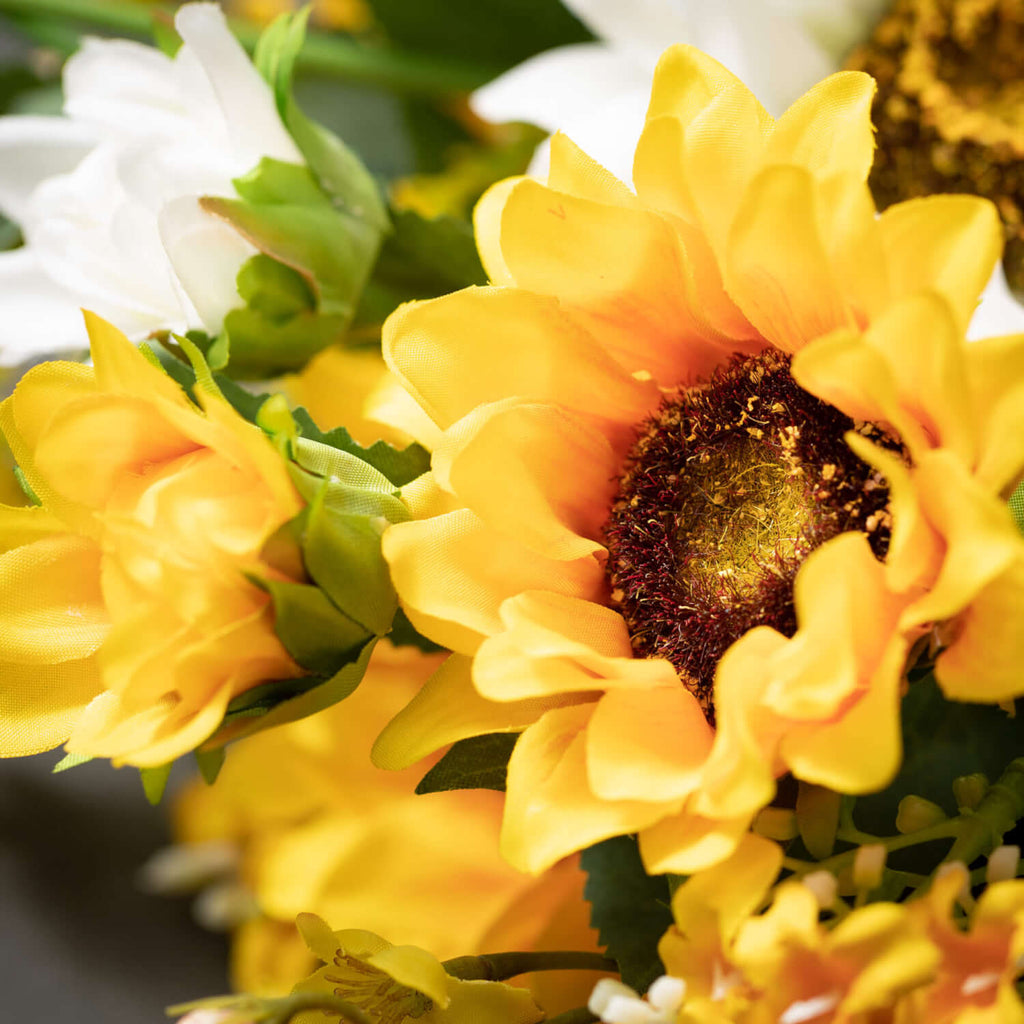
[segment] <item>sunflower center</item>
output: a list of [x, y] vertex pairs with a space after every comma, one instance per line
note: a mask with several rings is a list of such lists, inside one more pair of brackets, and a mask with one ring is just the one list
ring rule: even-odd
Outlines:
[[626, 620], [636, 655], [669, 659], [711, 717], [715, 666], [727, 647], [753, 626], [769, 625], [790, 637], [796, 630], [792, 585], [800, 564], [814, 548], [843, 531], [865, 532], [877, 557], [885, 556], [889, 538], [888, 492], [880, 476], [852, 452], [843, 438], [852, 429], [896, 451], [897, 445], [872, 424], [858, 424], [797, 386], [789, 372], [789, 357], [772, 349], [755, 357], [737, 358], [705, 384], [683, 389], [663, 401], [659, 412], [641, 425], [626, 464], [605, 530], [612, 601]]

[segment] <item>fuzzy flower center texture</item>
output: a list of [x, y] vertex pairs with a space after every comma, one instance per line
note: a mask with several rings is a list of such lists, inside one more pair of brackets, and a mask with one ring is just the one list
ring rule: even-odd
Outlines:
[[797, 631], [792, 587], [800, 565], [812, 550], [843, 531], [865, 532], [877, 558], [885, 557], [889, 541], [888, 490], [881, 476], [852, 452], [843, 437], [850, 429], [893, 451], [901, 447], [873, 423], [857, 423], [799, 387], [791, 376], [789, 357], [771, 348], [757, 356], [736, 357], [704, 383], [680, 389], [662, 401], [659, 411], [639, 426], [604, 530], [609, 554], [607, 572], [613, 603], [627, 621], [633, 650], [640, 657], [662, 657], [670, 660], [711, 719], [715, 666], [728, 647], [752, 627], [765, 624], [790, 637]]

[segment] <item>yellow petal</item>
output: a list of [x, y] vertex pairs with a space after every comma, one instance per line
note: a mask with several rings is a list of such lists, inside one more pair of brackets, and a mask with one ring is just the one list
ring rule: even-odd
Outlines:
[[651, 873], [672, 873], [690, 875], [709, 868], [723, 861], [735, 852], [750, 824], [751, 816], [722, 820], [705, 818], [686, 809], [682, 813], [668, 817], [640, 831], [639, 838], [640, 851], [647, 871]]
[[874, 157], [874, 137], [871, 121], [871, 105], [876, 89], [875, 80], [863, 72], [847, 71], [834, 74], [818, 83], [794, 103], [777, 121], [768, 146], [764, 162], [796, 165], [823, 179], [837, 173], [854, 175], [865, 181]]
[[796, 167], [776, 166], [761, 171], [748, 187], [731, 229], [727, 245], [725, 283], [730, 294], [765, 338], [781, 351], [796, 352], [807, 343], [841, 327], [854, 327], [853, 320], [830, 264], [821, 233], [813, 177], [807, 172]]
[[940, 291], [953, 308], [960, 335], [964, 333], [1002, 249], [1002, 232], [995, 208], [988, 200], [966, 195], [935, 195], [892, 205], [882, 213], [879, 222], [885, 249], [894, 298], [927, 289]]
[[640, 689], [661, 686], [680, 686], [674, 667], [664, 659], [634, 658], [625, 622], [618, 613], [597, 602], [539, 590], [521, 592], [505, 601], [498, 612], [504, 629], [483, 642], [476, 655], [472, 677], [478, 690], [490, 699], [506, 701], [563, 693], [590, 693], [606, 688]]
[[80, 660], [95, 653], [106, 637], [111, 626], [100, 589], [100, 551], [92, 541], [69, 534], [57, 534], [14, 549], [0, 556], [0, 657], [3, 661], [40, 666]]
[[497, 732], [518, 732], [539, 718], [544, 712], [560, 703], [558, 698], [503, 702], [486, 701], [474, 688], [471, 676], [472, 659], [454, 654], [434, 673], [416, 696], [385, 728], [375, 742], [372, 751], [373, 763], [379, 767], [393, 770], [407, 767], [446, 745], [471, 736]]
[[326, 922], [313, 913], [303, 912], [296, 917], [296, 923], [303, 938], [310, 950], [322, 961], [330, 963], [339, 949], [339, 943], [333, 932]]
[[473, 213], [474, 234], [482, 263], [491, 283], [500, 286], [512, 286], [516, 283], [505, 262], [501, 247], [501, 224], [503, 210], [510, 194], [523, 178], [516, 175], [493, 185], [485, 192], [477, 203]]
[[[436, 300], [407, 304], [390, 316], [384, 328], [384, 352], [390, 366], [429, 415], [444, 430], [479, 405], [516, 395], [522, 399], [552, 402], [580, 412], [600, 411], [601, 417], [631, 425], [658, 404], [654, 386], [637, 383], [604, 353], [589, 335], [571, 322], [555, 299], [514, 289], [470, 288]], [[486, 325], [487, 344], [481, 344], [481, 325]]]
[[54, 748], [67, 740], [86, 706], [101, 691], [102, 685], [94, 657], [76, 661], [63, 661], [58, 664], [22, 664], [0, 663], [0, 757], [17, 757], [30, 755]]
[[626, 185], [588, 155], [567, 136], [561, 132], [555, 132], [550, 139], [549, 171], [547, 184], [551, 189], [603, 203], [627, 206], [635, 204], [636, 198]]
[[713, 733], [695, 697], [676, 681], [673, 686], [644, 689], [612, 690], [604, 694], [594, 709], [587, 731], [587, 769], [591, 787], [597, 796], [610, 800], [675, 801], [690, 794], [699, 783], [704, 763], [711, 746]]
[[[482, 1022], [500, 1021], [504, 1024], [536, 1024], [545, 1019], [545, 1013], [536, 1004], [529, 990], [502, 983], [473, 981], [451, 983], [451, 1002], [443, 1013], [443, 1024], [478, 1024]], [[421, 1019], [430, 1024], [442, 1024], [442, 1017], [440, 1013], [435, 1017], [428, 1015]]]
[[383, 538], [383, 553], [390, 566], [395, 587], [414, 624], [422, 622], [427, 635], [454, 650], [470, 654], [484, 637], [502, 631], [498, 611], [503, 600], [525, 590], [547, 590], [575, 597], [589, 597], [598, 593], [604, 582], [599, 562], [589, 556], [569, 562], [547, 559], [514, 540], [486, 526], [470, 511], [462, 510], [423, 521], [402, 523], [388, 529]]
[[439, 961], [428, 952], [413, 946], [390, 946], [368, 957], [367, 962], [388, 975], [399, 983], [423, 993], [442, 1009], [447, 1007], [450, 1001], [448, 986], [448, 976]]
[[536, 875], [570, 853], [614, 835], [627, 834], [647, 826], [664, 814], [664, 806], [637, 801], [611, 801], [597, 798], [588, 786], [585, 747], [590, 705], [553, 709], [522, 734], [508, 765], [505, 814], [501, 839], [502, 854], [516, 867]]

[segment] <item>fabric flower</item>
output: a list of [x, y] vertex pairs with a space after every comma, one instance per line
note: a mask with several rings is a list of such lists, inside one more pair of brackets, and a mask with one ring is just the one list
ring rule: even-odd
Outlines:
[[235, 282], [239, 269], [258, 250], [227, 223], [199, 208], [200, 195], [235, 196], [232, 179], [252, 170], [264, 156], [302, 165], [303, 159], [279, 118], [271, 91], [228, 28], [218, 3], [191, 3], [178, 10], [174, 24], [184, 43], [173, 59], [148, 46], [129, 41], [88, 38], [64, 68], [65, 117], [0, 117], [0, 209], [22, 226], [26, 247], [0, 255], [0, 289], [6, 314], [0, 333], [0, 362], [11, 364], [45, 352], [85, 346], [78, 306], [94, 309], [135, 339], [156, 330], [204, 329], [216, 335], [227, 312], [241, 303]]
[[66, 741], [68, 751], [143, 766], [158, 766], [197, 746], [217, 728], [231, 698], [259, 683], [303, 675], [276, 636], [269, 596], [246, 577], [249, 572], [274, 580], [284, 575], [260, 558], [266, 538], [302, 506], [281, 459], [260, 430], [243, 420], [219, 395], [199, 391], [199, 409], [165, 373], [109, 324], [87, 313], [94, 368], [66, 362], [49, 362], [31, 369], [0, 408], [0, 426], [40, 507], [0, 509], [0, 643], [2, 718], [0, 754], [11, 757], [50, 749]]
[[[512, 1024], [533, 1024], [545, 1018], [526, 990], [495, 982], [459, 980], [447, 974], [442, 964], [429, 953], [415, 946], [395, 946], [369, 931], [349, 930], [333, 932], [316, 916], [304, 913], [297, 921], [310, 948], [325, 964], [308, 980], [297, 985], [295, 991], [325, 991], [357, 1006], [380, 1024], [399, 1024], [412, 1018], [426, 1024], [477, 1024], [481, 1021], [498, 1020]], [[305, 1021], [306, 1014], [295, 1019]]]
[[[442, 659], [381, 642], [358, 690], [342, 703], [308, 718], [257, 735], [234, 745], [213, 787], [196, 780], [176, 801], [177, 854], [186, 859], [192, 847], [197, 864], [211, 844], [231, 841], [242, 850], [241, 877], [251, 888], [262, 915], [243, 923], [234, 936], [233, 981], [239, 990], [265, 995], [285, 993], [315, 966], [285, 953], [301, 945], [292, 922], [306, 910], [332, 921], [346, 921], [431, 950], [441, 958], [506, 949], [574, 948], [597, 951], [596, 934], [589, 928], [582, 890], [583, 876], [575, 861], [564, 861], [537, 881], [514, 870], [498, 855], [501, 795], [483, 790], [413, 794], [422, 769], [390, 773], [373, 767], [368, 756], [372, 739], [417, 690]], [[586, 972], [549, 972], [542, 989], [544, 1007], [550, 1014], [579, 1005], [594, 977]], [[551, 979], [574, 991], [553, 994]]]
[[[554, 138], [549, 183], [516, 178], [494, 187], [477, 208], [477, 236], [493, 285], [402, 307], [385, 327], [388, 364], [440, 429], [430, 474], [407, 490], [417, 520], [390, 528], [383, 543], [400, 597], [417, 628], [456, 652], [377, 741], [377, 763], [399, 767], [465, 735], [522, 731], [509, 765], [502, 849], [515, 865], [537, 872], [570, 852], [615, 834], [637, 833], [648, 870], [690, 873], [729, 855], [783, 773], [851, 794], [887, 785], [900, 763], [899, 703], [903, 669], [913, 643], [938, 621], [944, 647], [938, 678], [961, 694], [958, 667], [986, 636], [999, 638], [994, 659], [974, 659], [973, 699], [999, 699], [1011, 685], [1004, 672], [1020, 641], [1010, 627], [1022, 543], [1003, 499], [1024, 462], [1016, 441], [1021, 338], [1002, 338], [972, 350], [963, 334], [1000, 251], [993, 208], [970, 197], [936, 197], [876, 212], [865, 183], [872, 157], [871, 79], [847, 72], [826, 79], [775, 121], [724, 67], [690, 47], [674, 47], [660, 63], [635, 163], [635, 195], [561, 135]], [[936, 327], [944, 332], [938, 362], [930, 355]]]

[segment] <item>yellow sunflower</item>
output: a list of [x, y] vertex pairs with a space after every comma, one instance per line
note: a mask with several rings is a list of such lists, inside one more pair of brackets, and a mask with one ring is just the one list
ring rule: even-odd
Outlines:
[[405, 306], [385, 326], [389, 366], [437, 427], [431, 474], [408, 489], [416, 520], [390, 528], [383, 543], [403, 605], [419, 630], [456, 652], [379, 738], [374, 755], [386, 767], [406, 766], [440, 746], [477, 733], [521, 732], [509, 765], [502, 848], [513, 864], [533, 872], [612, 834], [637, 833], [648, 870], [690, 873], [727, 857], [785, 773], [849, 793], [871, 792], [889, 782], [900, 763], [899, 696], [911, 646], [934, 627], [939, 677], [951, 695], [994, 701], [1021, 690], [1008, 673], [1024, 652], [1008, 611], [1024, 589], [1024, 547], [1003, 499], [1024, 463], [1024, 342], [1007, 338], [967, 347], [963, 333], [1001, 249], [993, 206], [973, 197], [943, 196], [896, 205], [878, 217], [865, 183], [872, 159], [871, 78], [851, 71], [825, 79], [775, 122], [737, 78], [699, 51], [679, 45], [662, 57], [634, 167], [635, 194], [563, 137], [553, 139], [549, 182], [515, 179], [496, 185], [477, 208], [478, 241], [493, 285]]

